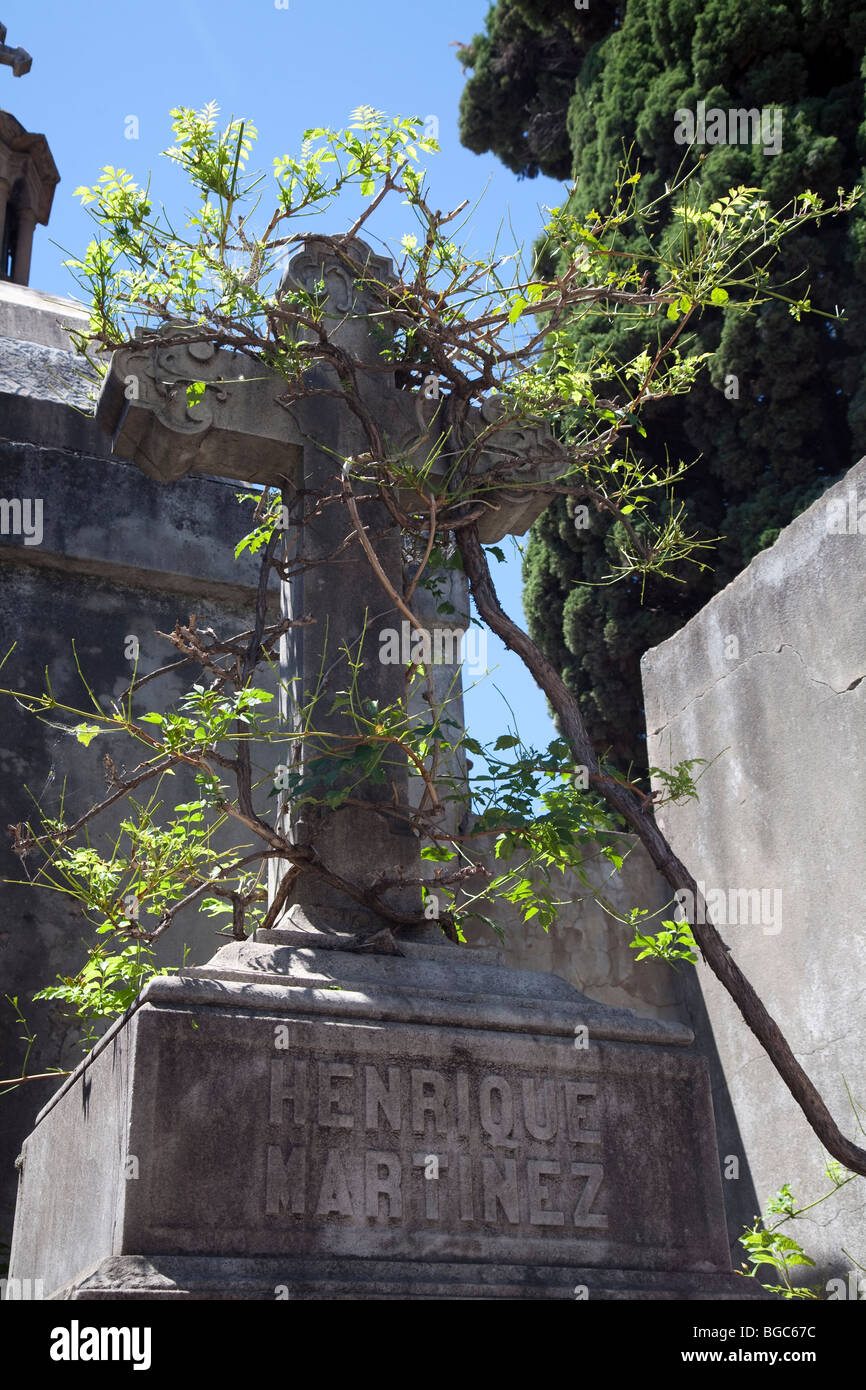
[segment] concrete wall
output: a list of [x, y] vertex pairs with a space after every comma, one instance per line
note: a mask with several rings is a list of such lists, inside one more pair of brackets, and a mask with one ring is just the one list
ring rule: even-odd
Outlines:
[[[659, 818], [677, 853], [703, 885], [709, 908], [725, 906], [715, 918], [737, 961], [758, 991], [844, 1131], [857, 1141], [858, 1130], [845, 1087], [866, 1108], [866, 927], [864, 923], [863, 854], [866, 837], [866, 681], [864, 578], [866, 571], [866, 466], [865, 459], [786, 530], [675, 636], [646, 654], [643, 669], [650, 762], [667, 768], [684, 758], [719, 756], [699, 782], [700, 801], [664, 806]], [[746, 1156], [761, 1203], [790, 1181], [801, 1206], [829, 1189], [821, 1146], [729, 998], [702, 965], [697, 975], [719, 1053], [715, 1079], [721, 1153]], [[850, 1267], [840, 1247], [866, 1266], [866, 1181], [857, 1179], [793, 1227], [793, 1233], [827, 1273]], [[735, 1182], [726, 1183], [730, 1217], [735, 1226], [744, 1207]]]

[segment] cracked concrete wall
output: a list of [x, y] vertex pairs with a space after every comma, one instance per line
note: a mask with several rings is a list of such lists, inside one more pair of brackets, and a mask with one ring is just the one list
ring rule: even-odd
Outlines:
[[[866, 571], [866, 458], [790, 526], [675, 636], [646, 654], [642, 664], [650, 762], [667, 769], [686, 757], [715, 759], [699, 782], [700, 800], [664, 806], [659, 820], [681, 860], [691, 869], [727, 942], [846, 1134], [863, 1143], [846, 1087], [866, 1113], [866, 935], [862, 873], [866, 820], [866, 768], [864, 575]], [[789, 1181], [802, 1206], [830, 1189], [821, 1146], [731, 1001], [704, 966], [697, 972], [718, 1053], [714, 1079], [721, 1153], [746, 1159], [761, 1203]], [[866, 1180], [857, 1178], [791, 1228], [826, 1277], [852, 1267], [841, 1247], [866, 1267]], [[732, 1226], [744, 1215], [733, 1179], [726, 1184]]]

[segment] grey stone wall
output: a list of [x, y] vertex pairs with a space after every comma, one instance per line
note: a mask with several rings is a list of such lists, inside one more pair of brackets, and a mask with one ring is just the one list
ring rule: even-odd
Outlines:
[[[856, 1139], [858, 1131], [846, 1088], [866, 1108], [866, 941], [862, 883], [866, 814], [866, 768], [864, 574], [866, 570], [866, 463], [865, 459], [788, 528], [674, 637], [645, 655], [643, 670], [650, 761], [666, 768], [687, 757], [717, 758], [699, 781], [700, 801], [665, 806], [660, 818], [675, 850], [699, 880], [722, 933], [844, 1131]], [[801, 1206], [829, 1189], [820, 1145], [731, 1001], [703, 965], [696, 972], [718, 1050], [715, 1079], [721, 1153], [747, 1159], [761, 1204], [784, 1183], [791, 1182]], [[825, 1274], [851, 1267], [840, 1248], [866, 1266], [866, 1182], [857, 1178], [792, 1230]], [[750, 1217], [735, 1181], [725, 1183], [732, 1228]]]
[[[46, 667], [57, 700], [86, 709], [89, 698], [76, 669], [75, 654], [99, 701], [118, 696], [130, 680], [134, 664], [124, 656], [130, 634], [140, 641], [139, 675], [171, 662], [175, 650], [157, 635], [193, 614], [227, 635], [247, 629], [258, 576], [256, 563], [232, 558], [234, 545], [247, 528], [248, 512], [235, 501], [236, 486], [218, 480], [192, 479], [167, 489], [149, 481], [135, 468], [108, 458], [108, 445], [89, 414], [88, 383], [57, 319], [75, 319], [74, 307], [26, 288], [0, 285], [0, 498], [43, 503], [39, 542], [13, 532], [11, 513], [0, 537], [0, 655], [14, 649], [0, 672], [0, 686], [28, 692], [43, 691]], [[109, 752], [117, 765], [136, 766], [141, 749], [99, 737], [86, 749], [61, 728], [76, 721], [55, 711], [40, 722], [9, 698], [0, 699], [0, 1042], [0, 1078], [19, 1076], [25, 1051], [21, 1028], [5, 996], [16, 997], [38, 1039], [27, 1064], [30, 1074], [81, 1060], [75, 1034], [57, 1005], [31, 1002], [35, 990], [79, 969], [93, 930], [68, 896], [27, 885], [20, 860], [11, 853], [7, 826], [34, 817], [34, 799], [46, 813], [56, 812], [63, 795], [67, 809], [80, 812], [104, 797], [103, 754]], [[0, 1096], [0, 1244], [9, 1242], [16, 1187], [15, 1156], [38, 1111], [58, 1085], [51, 1079], [30, 1082]], [[194, 962], [206, 961], [217, 947], [215, 919], [190, 913], [159, 943], [160, 964], [179, 965], [186, 945]], [[165, 708], [189, 685], [189, 673], [179, 673], [145, 688], [149, 708]], [[178, 776], [163, 783], [162, 796], [172, 805], [195, 794], [192, 779]], [[120, 811], [99, 818], [94, 843], [105, 845], [120, 819]]]

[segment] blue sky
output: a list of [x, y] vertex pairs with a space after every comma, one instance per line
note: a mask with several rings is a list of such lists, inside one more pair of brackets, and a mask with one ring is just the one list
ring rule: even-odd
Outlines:
[[[451, 41], [467, 42], [482, 28], [487, 0], [437, 0], [436, 5], [380, 0], [370, 6], [336, 0], [230, 0], [113, 0], [71, 4], [56, 0], [2, 0], [8, 44], [24, 47], [34, 57], [31, 73], [16, 80], [8, 68], [0, 68], [0, 104], [30, 130], [45, 133], [61, 175], [49, 227], [37, 229], [30, 283], [38, 289], [75, 296], [77, 287], [62, 263], [67, 252], [80, 253], [90, 238], [90, 223], [73, 194], [79, 184], [93, 184], [104, 165], [125, 166], [142, 182], [154, 170], [153, 193], [169, 202], [184, 195], [179, 178], [158, 155], [171, 141], [169, 108], [218, 101], [222, 113], [252, 119], [259, 130], [258, 148], [250, 166], [269, 170], [273, 156], [296, 150], [305, 128], [316, 125], [345, 126], [351, 110], [364, 103], [389, 113], [437, 117], [441, 153], [426, 161], [435, 206], [452, 208], [467, 198], [478, 203], [463, 234], [471, 250], [482, 254], [497, 242], [530, 246], [542, 223], [542, 206], [561, 202], [561, 187], [550, 180], [517, 181], [492, 155], [475, 156], [460, 145], [457, 130], [458, 103], [465, 82]], [[491, 676], [467, 694], [467, 721], [475, 736], [487, 740], [512, 720], [495, 686], [505, 692], [526, 740], [538, 745], [554, 735], [544, 699], [521, 664], [491, 635], [487, 646]], [[508, 543], [509, 562], [493, 567], [504, 607], [521, 620], [519, 557]], [[376, 225], [381, 235], [396, 241], [411, 228], [397, 202]]]

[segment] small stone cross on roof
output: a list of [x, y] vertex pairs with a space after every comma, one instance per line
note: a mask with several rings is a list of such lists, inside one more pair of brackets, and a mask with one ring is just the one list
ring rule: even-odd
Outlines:
[[5, 44], [7, 30], [6, 26], [0, 21], [0, 65], [6, 65], [12, 67], [14, 76], [19, 77], [29, 72], [32, 64], [32, 56], [21, 47], [12, 47]]

